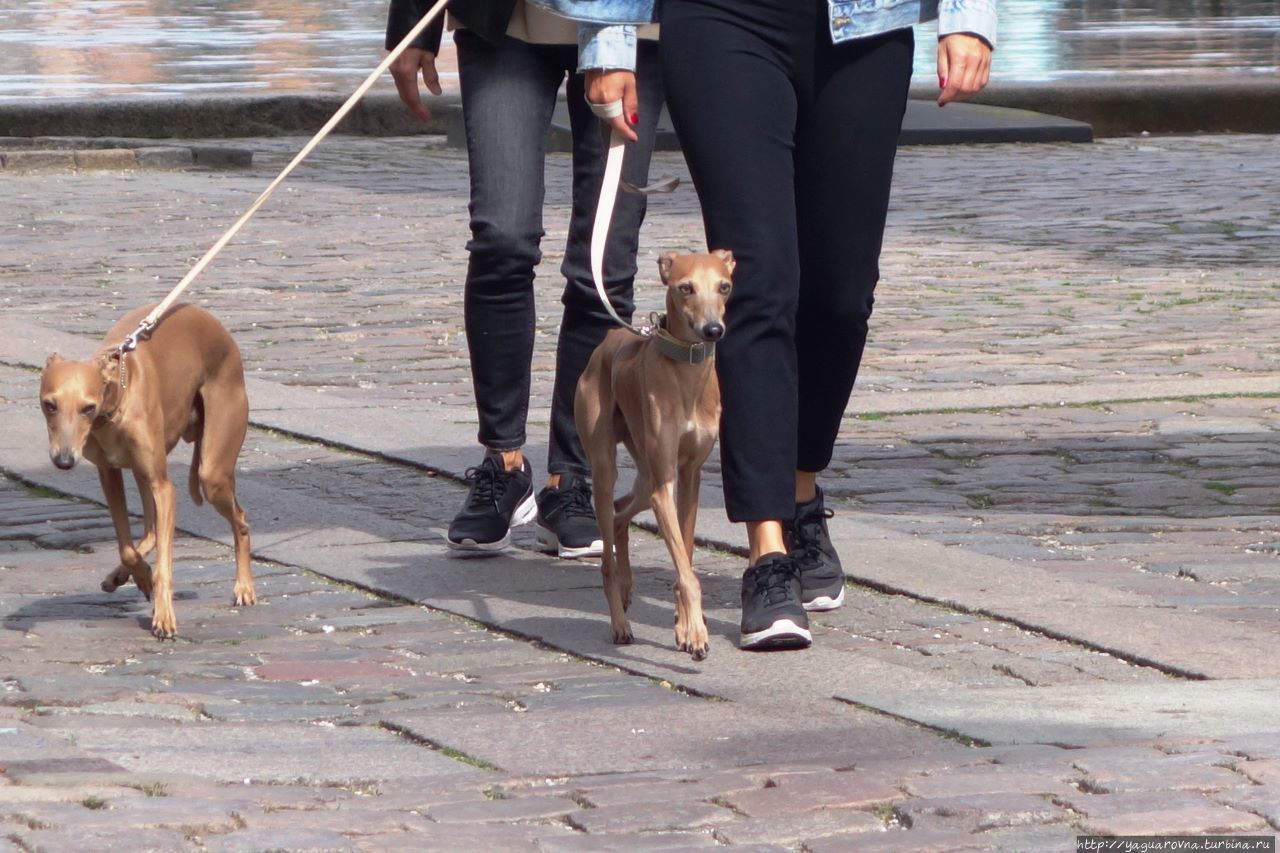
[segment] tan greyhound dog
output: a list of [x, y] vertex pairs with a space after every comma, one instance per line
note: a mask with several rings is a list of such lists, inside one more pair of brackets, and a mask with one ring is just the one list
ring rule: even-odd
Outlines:
[[[720, 411], [719, 387], [714, 367], [714, 345], [725, 333], [723, 317], [735, 262], [730, 251], [716, 250], [709, 254], [664, 254], [657, 263], [666, 288], [666, 312], [659, 333], [644, 339], [623, 328], [610, 331], [592, 356], [577, 387], [574, 416], [595, 482], [594, 502], [604, 546], [602, 572], [614, 643], [630, 643], [633, 638], [627, 616], [633, 582], [628, 550], [628, 523], [640, 511], [651, 507], [676, 569], [675, 598], [676, 606], [675, 635], [678, 648], [701, 661], [709, 652], [709, 638], [702, 610], [700, 585], [692, 567], [701, 468], [716, 441]], [[615, 503], [613, 493], [617, 477], [616, 445], [623, 442], [636, 464], [637, 473], [631, 493]]]
[[[195, 443], [189, 479], [189, 495], [198, 506], [206, 498], [231, 525], [236, 555], [235, 604], [248, 605], [257, 602], [250, 562], [249, 525], [235, 495], [235, 465], [247, 431], [248, 407], [240, 352], [228, 332], [210, 313], [194, 305], [176, 304], [162, 317], [150, 336], [122, 358], [118, 346], [149, 312], [150, 306], [127, 314], [106, 335], [103, 346], [88, 361], [68, 361], [55, 354], [47, 360], [41, 379], [41, 405], [47, 422], [51, 460], [59, 469], [70, 470], [81, 454], [96, 466], [118, 540], [121, 565], [102, 581], [102, 590], [112, 592], [131, 577], [153, 603], [152, 632], [161, 639], [174, 637], [177, 625], [172, 603], [172, 550], [176, 516], [176, 491], [167, 473], [167, 456], [180, 438]], [[135, 547], [132, 538], [121, 469], [132, 470], [144, 506], [145, 536]], [[154, 575], [144, 558], [155, 547], [157, 551]]]

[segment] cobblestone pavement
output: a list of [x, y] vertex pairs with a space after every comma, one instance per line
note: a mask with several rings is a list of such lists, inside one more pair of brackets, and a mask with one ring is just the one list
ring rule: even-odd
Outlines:
[[[1267, 187], [1280, 168], [1280, 146], [1269, 136], [1110, 140], [1089, 146], [981, 146], [902, 150], [869, 359], [826, 481], [840, 537], [874, 528], [887, 542], [883, 567], [849, 551], [854, 574], [923, 579], [849, 587], [845, 608], [815, 620], [815, 648], [801, 656], [743, 656], [731, 649], [740, 555], [699, 551], [716, 647], [703, 665], [670, 652], [669, 570], [661, 544], [645, 536], [635, 544], [646, 636], [629, 657], [527, 618], [519, 609], [545, 593], [555, 623], [604, 624], [595, 572], [534, 556], [525, 530], [513, 560], [462, 565], [439, 556], [438, 538], [463, 493], [456, 482], [382, 456], [333, 417], [327, 445], [254, 429], [242, 458], [241, 486], [255, 498], [260, 607], [229, 608], [230, 552], [207, 537], [179, 539], [179, 642], [156, 644], [143, 629], [148, 609], [135, 590], [96, 591], [114, 555], [105, 509], [60, 493], [95, 494], [45, 470], [32, 398], [34, 353], [0, 366], [4, 467], [60, 491], [0, 484], [0, 607], [4, 620], [0, 748], [0, 849], [474, 849], [483, 845], [551, 850], [672, 849], [729, 844], [764, 849], [1070, 849], [1077, 832], [1273, 833], [1280, 828], [1280, 727], [1272, 717], [1197, 711], [1197, 689], [1273, 689], [1280, 602], [1276, 427], [1280, 207]], [[192, 294], [222, 316], [242, 346], [252, 376], [278, 387], [322, 388], [342, 408], [422, 411], [467, 440], [471, 400], [459, 306], [466, 224], [465, 159], [429, 140], [339, 138], [326, 143], [199, 281]], [[300, 140], [235, 140], [256, 153], [246, 172], [37, 172], [0, 175], [7, 218], [0, 231], [4, 319], [93, 340], [125, 309], [162, 295], [300, 145]], [[1048, 588], [1041, 613], [1006, 619], [972, 565], [1031, 571], [1124, 605], [1069, 632], [1028, 630], [1057, 618]], [[544, 432], [557, 318], [556, 272], [567, 213], [568, 161], [551, 156], [531, 436]], [[363, 536], [344, 555], [401, 547], [417, 557], [381, 576], [285, 556], [289, 527], [318, 505]], [[643, 239], [641, 305], [659, 306], [653, 259], [663, 250], [701, 245], [695, 199], [688, 189], [654, 201]], [[1009, 739], [986, 734], [1002, 709], [1076, 695], [1110, 697], [1084, 738], [1037, 711], [1012, 711]], [[1114, 623], [1164, 615], [1189, 632], [1146, 638], [1148, 654], [1117, 648]], [[509, 576], [529, 597], [456, 604], [457, 596]], [[1140, 708], [1151, 696], [1175, 696], [1157, 727]], [[654, 174], [684, 174], [678, 155], [659, 155]], [[712, 484], [702, 524], [723, 528]], [[1184, 648], [1198, 642], [1215, 667], [1188, 664]], [[911, 558], [928, 545], [942, 558], [925, 572]]]

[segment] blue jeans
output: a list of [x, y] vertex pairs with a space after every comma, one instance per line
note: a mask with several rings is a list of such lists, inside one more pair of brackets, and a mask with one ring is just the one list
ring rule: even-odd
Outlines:
[[[590, 474], [574, 423], [573, 404], [577, 382], [591, 354], [613, 324], [597, 295], [590, 274], [589, 245], [606, 150], [601, 124], [585, 103], [583, 77], [575, 73], [577, 50], [575, 45], [537, 45], [506, 37], [496, 45], [464, 29], [455, 33], [471, 183], [469, 260], [464, 295], [464, 315], [479, 423], [479, 442], [491, 450], [513, 450], [525, 444], [535, 326], [534, 267], [539, 263], [547, 138], [559, 87], [568, 74], [567, 99], [573, 142], [573, 201], [562, 273], [567, 282], [561, 299], [564, 309], [558, 340], [548, 456], [549, 472]], [[619, 192], [604, 260], [605, 286], [619, 315], [631, 318], [638, 234], [645, 212], [644, 196]], [[628, 146], [622, 177], [636, 185], [645, 184], [662, 96], [656, 44], [642, 41], [638, 52], [639, 142]]]

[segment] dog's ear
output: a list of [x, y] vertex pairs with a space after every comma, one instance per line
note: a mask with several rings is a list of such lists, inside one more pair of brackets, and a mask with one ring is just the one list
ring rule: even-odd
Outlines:
[[99, 411], [104, 414], [114, 412], [120, 403], [121, 390], [119, 378], [121, 365], [120, 361], [121, 355], [117, 350], [106, 354], [101, 355], [96, 359], [103, 385], [103, 396]]
[[730, 274], [734, 271], [736, 264], [732, 251], [727, 249], [716, 249], [711, 252], [712, 255], [718, 258], [724, 263]]
[[664, 284], [669, 284], [670, 273], [675, 259], [679, 254], [673, 251], [662, 254], [658, 259], [658, 264], [661, 280]]
[[45, 363], [45, 368], [47, 368], [62, 362], [64, 359], [59, 353], [51, 353], [48, 357]]

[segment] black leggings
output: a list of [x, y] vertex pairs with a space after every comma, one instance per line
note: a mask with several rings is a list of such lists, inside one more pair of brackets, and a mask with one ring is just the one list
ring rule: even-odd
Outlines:
[[716, 364], [722, 390], [721, 455], [727, 513], [732, 521], [788, 519], [794, 515], [794, 469], [819, 472], [828, 465], [866, 342], [896, 150], [912, 67], [913, 32], [907, 29], [832, 46], [825, 0], [663, 0], [661, 49], [668, 106], [701, 203], [709, 248], [730, 248], [738, 261]]

